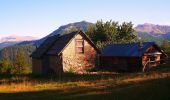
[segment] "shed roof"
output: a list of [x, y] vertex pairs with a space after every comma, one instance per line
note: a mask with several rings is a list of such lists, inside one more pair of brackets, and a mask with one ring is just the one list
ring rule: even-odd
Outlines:
[[153, 42], [144, 42], [142, 47], [140, 50], [140, 46], [139, 43], [123, 44], [116, 44], [112, 45], [114, 44], [110, 45], [112, 44], [106, 46], [101, 52], [101, 56], [109, 56], [124, 57], [138, 57], [144, 54], [147, 49], [151, 46], [156, 46], [159, 51], [162, 52], [164, 52]]
[[61, 35], [55, 35], [48, 38], [38, 47], [36, 51], [32, 53], [31, 57], [36, 58], [41, 58], [44, 54], [53, 55], [57, 55], [61, 53], [65, 47], [66, 47], [76, 34], [79, 34], [84, 37], [85, 40], [86, 38], [87, 42], [89, 42], [96, 51], [98, 51], [98, 50], [91, 40], [81, 31], [77, 31], [63, 35], [59, 36]]
[[77, 33], [78, 32], [74, 32], [70, 33], [66, 35], [64, 35], [57, 39], [57, 40], [51, 47], [48, 51], [47, 54], [54, 55], [52, 54], [56, 55], [54, 54], [59, 54], [63, 49], [69, 42]]
[[31, 54], [31, 57], [35, 58], [39, 58], [46, 53], [44, 52], [48, 52], [46, 51], [52, 46], [50, 45], [54, 45], [53, 44], [59, 37], [59, 35], [53, 35], [55, 36], [51, 36], [46, 39], [35, 51]]

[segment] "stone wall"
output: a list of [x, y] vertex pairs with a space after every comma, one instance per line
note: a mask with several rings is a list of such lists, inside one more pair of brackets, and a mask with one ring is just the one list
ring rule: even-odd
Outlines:
[[64, 72], [83, 72], [87, 70], [88, 69], [95, 67], [96, 53], [95, 49], [85, 40], [84, 41], [84, 53], [80, 54], [76, 53], [75, 48], [75, 39], [82, 39], [84, 38], [79, 34], [75, 36], [75, 38], [74, 37], [68, 46], [67, 45], [63, 52], [62, 55], [63, 53], [63, 68]]

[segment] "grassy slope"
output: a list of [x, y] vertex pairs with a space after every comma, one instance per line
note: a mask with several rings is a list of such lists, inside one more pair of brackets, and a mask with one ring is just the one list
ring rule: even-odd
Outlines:
[[29, 76], [23, 76], [17, 77], [19, 76], [11, 77], [1, 77], [0, 80], [0, 100], [49, 100], [63, 99], [65, 100], [70, 99], [77, 100], [82, 99], [80, 100], [94, 99], [105, 100], [109, 99], [114, 100], [170, 100], [170, 94], [169, 96], [170, 90], [170, 68], [161, 68], [163, 69], [158, 69], [150, 72], [144, 73], [107, 73], [88, 75], [74, 75], [70, 74], [65, 75], [63, 80], [59, 81], [55, 78], [50, 77], [42, 78], [36, 78]]

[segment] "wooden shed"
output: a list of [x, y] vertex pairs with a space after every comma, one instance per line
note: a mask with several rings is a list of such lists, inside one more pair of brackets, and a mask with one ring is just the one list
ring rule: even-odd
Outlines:
[[78, 31], [70, 33], [63, 35], [55, 35], [47, 38], [44, 43], [43, 43], [37, 48], [35, 52], [33, 52], [31, 56], [32, 58], [32, 72], [35, 74], [44, 74], [53, 73], [60, 74], [64, 72], [83, 72], [87, 70], [88, 69], [95, 67], [96, 59], [97, 53], [98, 55], [98, 50], [91, 40], [81, 31]]
[[100, 68], [104, 69], [115, 70], [132, 71], [144, 71], [153, 67], [155, 67], [166, 62], [168, 56], [160, 49], [160, 47], [153, 42], [145, 42], [143, 43], [138, 43], [124, 44], [120, 44], [108, 45], [101, 51], [100, 60]]

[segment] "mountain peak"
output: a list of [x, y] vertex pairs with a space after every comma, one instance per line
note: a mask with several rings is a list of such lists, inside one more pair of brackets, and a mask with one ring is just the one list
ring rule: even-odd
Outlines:
[[153, 25], [155, 24], [149, 23], [145, 22], [147, 23], [142, 24], [145, 25]]
[[83, 21], [72, 23], [70, 23], [66, 25], [61, 26], [56, 30], [52, 32], [52, 33], [47, 36], [47, 37], [50, 36], [58, 34], [66, 33], [70, 31], [71, 30], [75, 30], [73, 29], [78, 30], [86, 31], [89, 25], [93, 25], [93, 23], [88, 22], [83, 20]]

